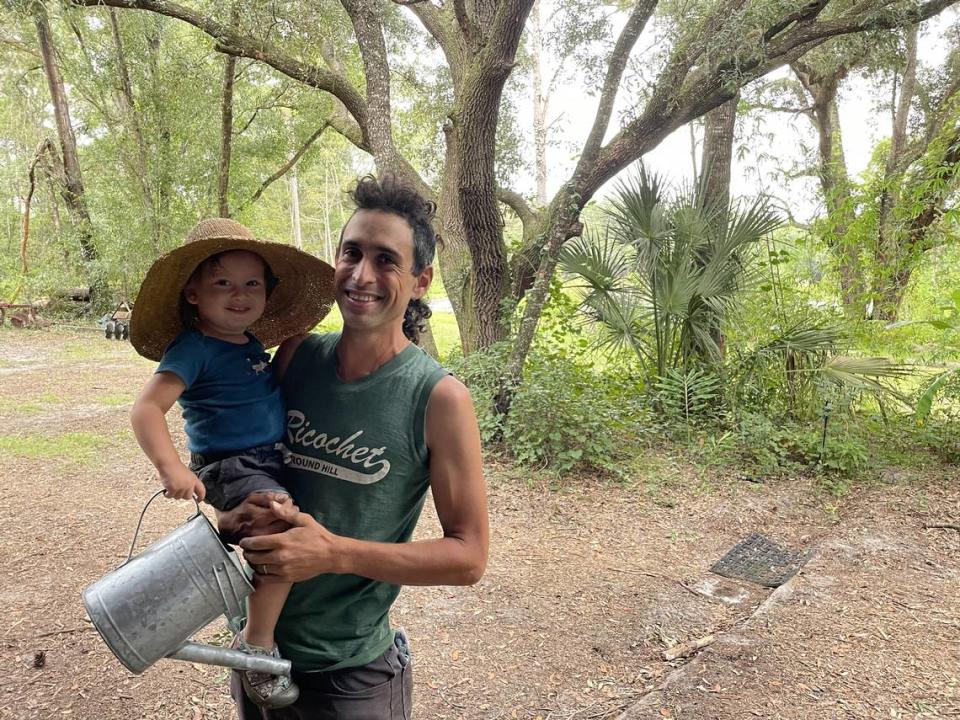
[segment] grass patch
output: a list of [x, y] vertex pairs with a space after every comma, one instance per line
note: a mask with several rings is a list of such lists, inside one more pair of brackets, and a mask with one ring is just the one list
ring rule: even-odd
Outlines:
[[46, 393], [28, 401], [17, 401], [6, 398], [0, 398], [0, 411], [5, 413], [25, 415], [33, 415], [42, 413], [50, 409], [50, 405], [57, 405], [62, 403], [62, 399], [55, 395]]
[[0, 435], [0, 456], [4, 455], [32, 459], [47, 459], [60, 458], [81, 464], [88, 464], [95, 460], [97, 451], [106, 445], [106, 440], [97, 434], [86, 432], [76, 432], [57, 435]]
[[451, 351], [460, 347], [460, 340], [459, 329], [453, 312], [434, 312], [430, 320], [431, 327], [440, 357], [446, 357]]
[[73, 343], [64, 347], [60, 354], [62, 358], [76, 361], [93, 360], [103, 355], [103, 349], [93, 344], [81, 343]]
[[105, 356], [121, 356], [136, 355], [129, 341], [106, 340], [102, 335], [96, 335], [92, 334], [84, 335], [83, 340], [67, 344], [58, 354], [60, 358], [75, 361], [87, 361], [101, 359]]

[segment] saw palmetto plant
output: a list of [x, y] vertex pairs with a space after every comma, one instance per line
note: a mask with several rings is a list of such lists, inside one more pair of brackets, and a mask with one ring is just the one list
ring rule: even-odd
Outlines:
[[763, 198], [726, 208], [706, 201], [700, 187], [687, 187], [673, 194], [658, 175], [646, 172], [642, 165], [634, 175], [619, 183], [610, 204], [607, 227], [601, 233], [588, 233], [567, 243], [561, 255], [561, 269], [575, 276], [582, 291], [582, 309], [600, 328], [600, 345], [631, 350], [656, 377], [662, 377], [668, 369], [684, 366], [693, 358], [717, 364], [723, 357], [723, 320], [738, 294], [751, 280], [757, 243], [781, 223]]

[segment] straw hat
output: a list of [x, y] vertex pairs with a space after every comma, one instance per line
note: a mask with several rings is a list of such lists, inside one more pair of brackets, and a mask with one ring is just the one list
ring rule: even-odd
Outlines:
[[319, 259], [292, 246], [279, 243], [257, 240], [245, 226], [227, 218], [213, 218], [200, 221], [189, 233], [183, 245], [156, 260], [145, 277], [132, 312], [130, 324], [130, 341], [139, 354], [153, 360], [159, 360], [169, 343], [184, 330], [180, 315], [182, 289], [200, 263], [211, 256], [225, 251], [244, 250], [256, 253], [267, 263], [278, 281], [267, 301], [263, 315], [249, 330], [268, 348], [277, 345], [287, 337], [310, 330], [329, 312], [333, 299], [333, 268]]

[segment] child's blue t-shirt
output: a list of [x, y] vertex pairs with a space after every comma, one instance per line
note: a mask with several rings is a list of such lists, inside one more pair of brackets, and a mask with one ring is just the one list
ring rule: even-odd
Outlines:
[[180, 378], [187, 387], [178, 401], [182, 408], [189, 449], [200, 454], [246, 449], [279, 441], [284, 431], [285, 413], [281, 392], [274, 379], [269, 356], [260, 342], [248, 333], [248, 343], [240, 345], [207, 336], [194, 329], [182, 333], [167, 347], [156, 372], [171, 372]]

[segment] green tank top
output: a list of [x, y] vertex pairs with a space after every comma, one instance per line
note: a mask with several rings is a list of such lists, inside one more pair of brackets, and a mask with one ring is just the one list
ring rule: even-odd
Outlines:
[[[310, 335], [299, 346], [284, 375], [283, 390], [288, 413], [284, 442], [290, 453], [284, 481], [301, 509], [335, 534], [381, 542], [408, 542], [419, 517], [429, 484], [428, 453], [425, 441], [425, 410], [435, 384], [448, 373], [416, 345], [410, 345], [371, 375], [347, 384], [338, 378], [336, 350], [340, 334]], [[282, 656], [291, 660], [297, 671], [322, 671], [364, 665], [384, 653], [393, 639], [387, 614], [401, 587], [353, 575], [325, 574], [293, 586], [275, 632]]]

